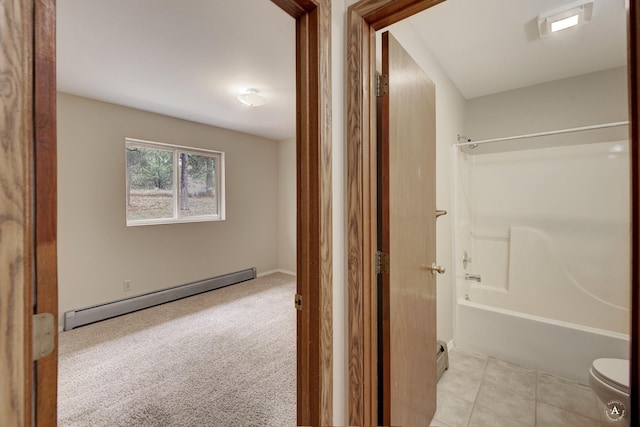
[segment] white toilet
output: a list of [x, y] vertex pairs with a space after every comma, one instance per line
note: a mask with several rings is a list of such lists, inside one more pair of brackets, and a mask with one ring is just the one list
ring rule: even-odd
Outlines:
[[626, 420], [629, 416], [630, 400], [629, 371], [629, 360], [608, 358], [604, 358], [594, 360], [591, 367], [589, 375], [589, 380], [591, 388], [605, 406], [610, 402], [617, 401], [622, 403], [626, 412]]

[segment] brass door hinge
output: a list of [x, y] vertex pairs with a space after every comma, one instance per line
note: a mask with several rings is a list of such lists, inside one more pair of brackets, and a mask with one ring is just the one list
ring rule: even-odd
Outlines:
[[50, 313], [42, 313], [33, 315], [33, 360], [36, 361], [51, 354], [55, 348], [55, 327], [54, 316]]
[[389, 274], [389, 254], [377, 250], [375, 257], [375, 264], [376, 274]]
[[389, 88], [389, 83], [388, 74], [380, 74], [376, 76], [376, 96], [379, 97], [387, 96]]
[[295, 297], [295, 308], [298, 310], [302, 310], [302, 297], [300, 294], [296, 294]]

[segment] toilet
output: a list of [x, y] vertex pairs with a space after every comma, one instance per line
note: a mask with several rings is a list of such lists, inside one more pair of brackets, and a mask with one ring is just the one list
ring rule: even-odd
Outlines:
[[602, 403], [606, 406], [609, 402], [616, 401], [620, 402], [624, 405], [626, 412], [625, 418], [629, 418], [630, 398], [629, 375], [629, 360], [608, 358], [602, 358], [593, 361], [589, 374], [589, 381], [592, 389]]

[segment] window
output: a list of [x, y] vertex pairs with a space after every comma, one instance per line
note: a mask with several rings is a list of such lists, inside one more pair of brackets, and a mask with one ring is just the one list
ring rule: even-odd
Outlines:
[[224, 220], [224, 153], [220, 152], [126, 138], [125, 142], [126, 152], [126, 214], [127, 226], [159, 224], [182, 222], [211, 221]]

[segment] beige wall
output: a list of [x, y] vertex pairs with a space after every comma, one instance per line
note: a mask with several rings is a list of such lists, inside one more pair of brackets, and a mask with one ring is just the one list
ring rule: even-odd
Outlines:
[[278, 265], [281, 270], [295, 274], [296, 270], [296, 160], [296, 139], [282, 140], [278, 144], [278, 231]]
[[[132, 296], [256, 266], [258, 273], [278, 269], [278, 199], [278, 142], [235, 132], [60, 93], [58, 97], [58, 159], [59, 309], [61, 315], [66, 311]], [[226, 221], [214, 222], [125, 227], [125, 137], [218, 150], [226, 152]], [[132, 280], [132, 290], [123, 292], [123, 281]]]

